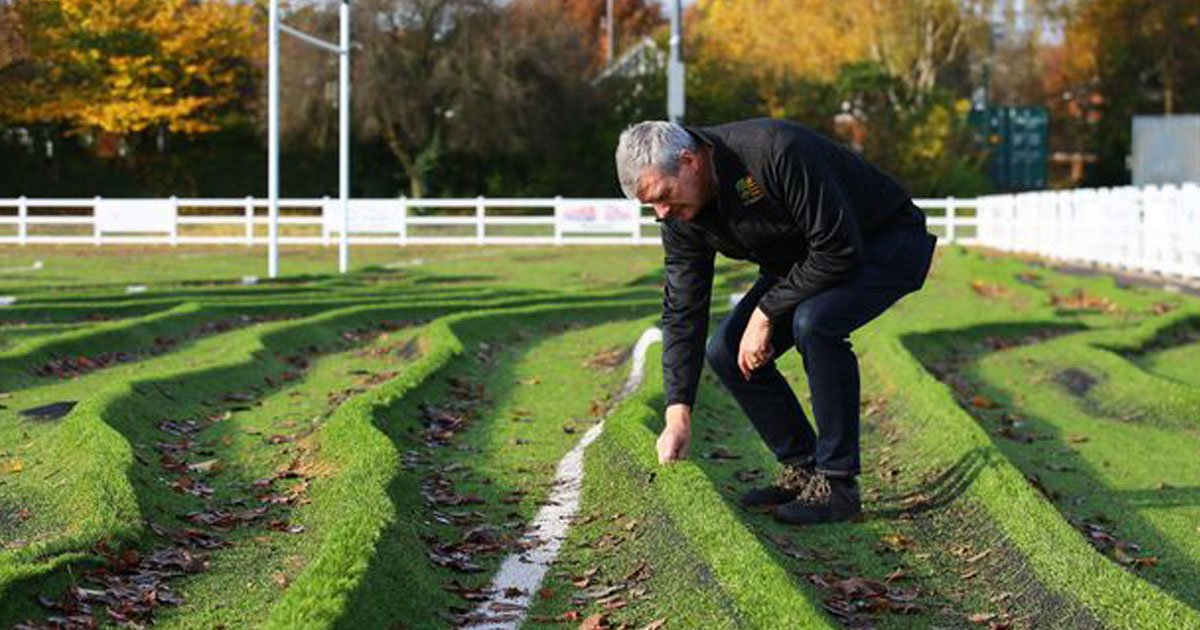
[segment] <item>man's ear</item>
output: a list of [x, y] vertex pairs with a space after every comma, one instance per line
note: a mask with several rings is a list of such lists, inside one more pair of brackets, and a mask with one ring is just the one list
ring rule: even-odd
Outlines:
[[680, 149], [680, 167], [686, 166], [693, 169], [697, 168], [698, 156], [694, 152], [688, 149]]

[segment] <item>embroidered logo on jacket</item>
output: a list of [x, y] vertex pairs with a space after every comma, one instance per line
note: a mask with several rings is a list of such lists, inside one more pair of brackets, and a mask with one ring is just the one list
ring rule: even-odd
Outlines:
[[735, 182], [735, 188], [743, 204], [753, 204], [765, 197], [762, 187], [748, 174]]

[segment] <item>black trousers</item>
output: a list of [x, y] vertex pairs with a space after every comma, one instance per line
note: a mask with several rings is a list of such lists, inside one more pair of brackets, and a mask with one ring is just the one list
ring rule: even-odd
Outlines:
[[858, 364], [849, 339], [849, 334], [880, 315], [903, 296], [920, 288], [927, 276], [937, 239], [916, 225], [875, 235], [864, 243], [864, 263], [852, 279], [817, 294], [796, 306], [789, 319], [774, 322], [771, 340], [776, 359], [793, 346], [800, 352], [810, 388], [812, 408], [818, 430], [814, 433], [791, 387], [773, 362], [754, 371], [747, 381], [736, 365], [741, 336], [761, 296], [773, 285], [773, 280], [762, 276], [711, 336], [706, 355], [710, 366], [753, 424], [779, 462], [816, 466], [817, 470], [831, 476], [845, 477], [859, 475], [860, 385]]

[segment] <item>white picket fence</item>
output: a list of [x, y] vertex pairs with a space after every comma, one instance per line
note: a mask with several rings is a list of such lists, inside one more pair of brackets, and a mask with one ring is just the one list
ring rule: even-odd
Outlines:
[[1181, 186], [1157, 186], [1028, 193], [982, 197], [977, 200], [978, 224], [977, 244], [1005, 251], [1036, 254], [1053, 260], [1083, 262], [1142, 272], [1200, 278], [1200, 185], [1188, 184]]
[[[351, 199], [350, 245], [656, 245], [660, 243], [652, 209], [624, 199], [532, 198], [507, 199], [478, 197], [461, 199]], [[156, 199], [55, 199], [24, 197], [0, 200], [0, 244], [25, 244], [262, 245], [267, 243], [267, 200], [259, 198], [225, 199], [160, 198]], [[332, 246], [340, 235], [341, 209], [337, 199], [280, 199], [280, 244]], [[929, 223], [947, 241], [968, 244], [974, 242], [975, 221], [972, 201], [948, 198], [916, 200], [930, 214]], [[61, 214], [45, 213], [52, 208]]]

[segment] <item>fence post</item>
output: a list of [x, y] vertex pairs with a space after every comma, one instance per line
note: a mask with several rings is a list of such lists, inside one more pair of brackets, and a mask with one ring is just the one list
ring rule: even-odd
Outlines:
[[329, 219], [326, 215], [329, 207], [329, 198], [327, 195], [322, 197], [321, 213], [322, 223], [322, 242], [324, 247], [329, 247], [331, 243], [330, 238]]
[[93, 231], [94, 245], [99, 247], [102, 243], [102, 239], [100, 225], [96, 213], [97, 208], [102, 198], [98, 195], [94, 197], [93, 213], [92, 217], [93, 225]]
[[557, 247], [563, 245], [563, 237], [561, 221], [560, 216], [559, 218], [562, 199], [563, 199], [561, 195], [554, 197], [555, 202], [554, 207], [554, 243]]
[[641, 238], [641, 207], [640, 202], [634, 201], [630, 201], [634, 208], [634, 215], [632, 237], [632, 244], [636, 245], [640, 244]]
[[173, 194], [170, 198], [170, 203], [172, 215], [172, 220], [169, 241], [171, 246], [174, 247], [178, 246], [178, 231], [179, 227], [178, 223], [179, 209], [178, 198]]
[[255, 208], [252, 196], [247, 195], [245, 199], [246, 200], [245, 211], [245, 246], [250, 248], [253, 244], [254, 232], [254, 220]]
[[408, 245], [408, 226], [407, 222], [408, 216], [408, 205], [406, 196], [400, 196], [400, 229], [398, 237], [399, 239], [399, 246], [404, 247]]
[[484, 221], [485, 215], [485, 204], [483, 196], [477, 196], [476, 201], [476, 241], [478, 245], [485, 245], [485, 225]]
[[946, 224], [946, 237], [948, 245], [956, 243], [956, 215], [955, 198], [952, 196], [945, 198], [946, 204], [945, 210]]
[[28, 207], [26, 197], [22, 195], [18, 199], [18, 240], [20, 245], [26, 245], [28, 238], [28, 227], [27, 223], [28, 217]]

